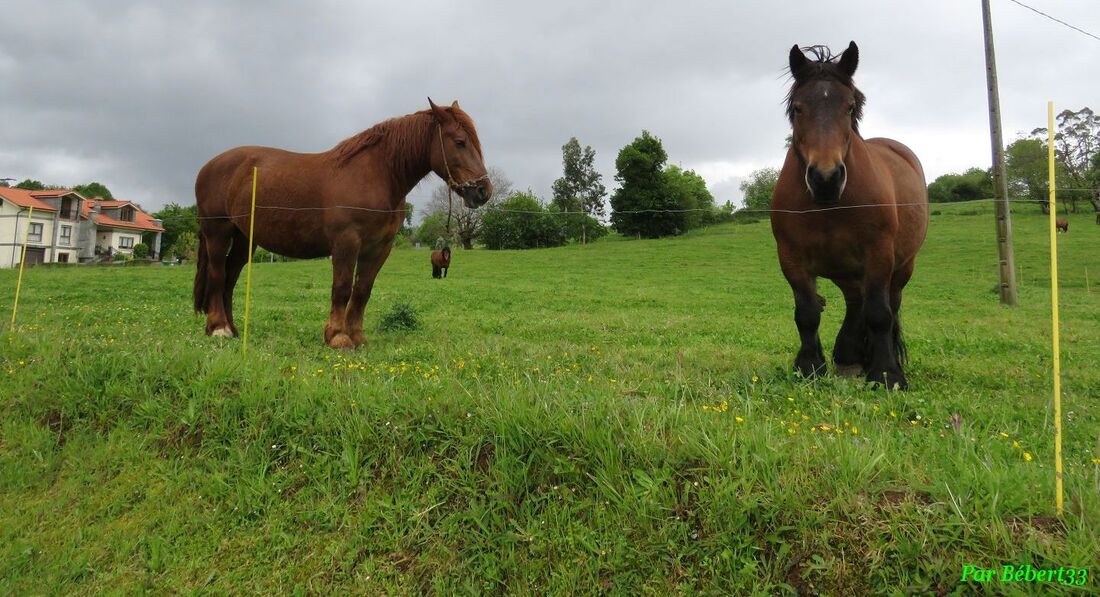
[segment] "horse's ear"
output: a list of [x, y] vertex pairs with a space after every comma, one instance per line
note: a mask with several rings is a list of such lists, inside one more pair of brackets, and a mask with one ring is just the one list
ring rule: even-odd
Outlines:
[[789, 67], [791, 75], [796, 79], [798, 79], [805, 66], [807, 65], [809, 61], [802, 52], [798, 45], [796, 43], [791, 49], [789, 57]]
[[451, 106], [452, 109], [459, 109], [459, 104], [457, 100], [454, 100]]
[[447, 115], [444, 109], [436, 105], [429, 97], [428, 99], [430, 107], [434, 117], [437, 122], [442, 123], [446, 121]]
[[859, 57], [858, 47], [854, 41], [851, 41], [849, 46], [842, 54], [838, 66], [838, 68], [850, 78], [854, 75], [858, 65]]

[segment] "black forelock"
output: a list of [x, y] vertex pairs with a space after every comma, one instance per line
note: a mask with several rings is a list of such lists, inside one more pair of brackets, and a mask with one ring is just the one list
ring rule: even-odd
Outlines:
[[800, 48], [804, 54], [808, 53], [812, 55], [811, 59], [796, 73], [787, 68], [788, 73], [794, 80], [785, 98], [786, 114], [789, 120], [793, 121], [794, 114], [792, 105], [794, 93], [803, 86], [814, 81], [835, 81], [849, 88], [853, 91], [855, 103], [852, 120], [853, 130], [858, 131], [858, 125], [862, 117], [866, 99], [864, 95], [854, 84], [852, 77], [845, 73], [838, 66], [840, 55], [834, 55], [828, 46], [821, 45], [815, 45]]

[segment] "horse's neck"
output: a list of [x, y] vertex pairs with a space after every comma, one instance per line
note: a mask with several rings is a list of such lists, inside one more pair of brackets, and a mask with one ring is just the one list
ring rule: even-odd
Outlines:
[[[380, 132], [384, 136], [374, 148], [359, 153], [352, 160], [372, 160], [371, 167], [364, 164], [350, 166], [364, 168], [363, 173], [369, 179], [377, 175], [379, 170], [385, 173], [392, 188], [392, 195], [398, 203], [425, 177], [432, 172], [430, 155], [432, 143], [433, 120], [420, 113], [414, 113], [398, 119]], [[376, 179], [365, 181], [369, 184], [377, 184]]]

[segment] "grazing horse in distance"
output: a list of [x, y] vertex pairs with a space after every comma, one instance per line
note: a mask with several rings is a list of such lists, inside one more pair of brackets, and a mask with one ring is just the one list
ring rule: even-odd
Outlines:
[[1069, 223], [1067, 218], [1057, 218], [1055, 222], [1056, 227], [1057, 231], [1062, 232], [1068, 232], [1068, 225]]
[[197, 269], [193, 294], [195, 310], [207, 314], [206, 334], [216, 336], [237, 336], [232, 313], [233, 288], [247, 259], [253, 168], [258, 167], [254, 232], [255, 244], [270, 251], [296, 258], [332, 256], [333, 278], [330, 313], [324, 328], [324, 341], [332, 348], [350, 349], [363, 344], [362, 318], [377, 275], [389, 254], [406, 212], [406, 194], [432, 171], [448, 183], [472, 210], [489, 201], [492, 190], [473, 120], [454, 102], [450, 107], [438, 107], [429, 98], [429, 109], [383, 121], [345, 140], [326, 152], [308, 154], [256, 146], [236, 147], [213, 158], [198, 173], [195, 188], [200, 229]]
[[843, 293], [847, 310], [832, 353], [839, 372], [865, 374], [868, 381], [886, 384], [887, 388], [907, 389], [908, 383], [902, 369], [906, 355], [899, 320], [902, 291], [913, 274], [915, 258], [925, 238], [928, 222], [927, 190], [922, 165], [910, 149], [895, 140], [881, 138], [864, 139], [858, 128], [866, 98], [851, 80], [858, 65], [858, 48], [853, 41], [837, 59], [822, 45], [806, 49], [815, 55], [809, 59], [796, 44], [789, 52], [789, 68], [794, 81], [785, 102], [793, 136], [771, 202], [771, 222], [781, 268], [794, 294], [796, 323], [801, 343], [794, 366], [806, 378], [825, 373], [826, 364], [818, 332], [822, 308], [816, 290], [818, 277], [830, 279]]
[[446, 278], [451, 260], [451, 250], [448, 246], [440, 250], [431, 252], [430, 259], [432, 266], [432, 277], [437, 279], [441, 278]]

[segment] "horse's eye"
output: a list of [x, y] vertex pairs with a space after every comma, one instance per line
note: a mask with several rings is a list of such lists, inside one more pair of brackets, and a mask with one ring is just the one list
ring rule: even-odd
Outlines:
[[795, 114], [802, 114], [803, 111], [801, 106], [796, 105], [792, 107]]
[[456, 139], [455, 141], [456, 145], [460, 148], [464, 148], [466, 145], [466, 141], [461, 139]]
[[847, 110], [847, 114], [849, 115], [853, 115], [854, 113], [854, 105], [850, 105]]

